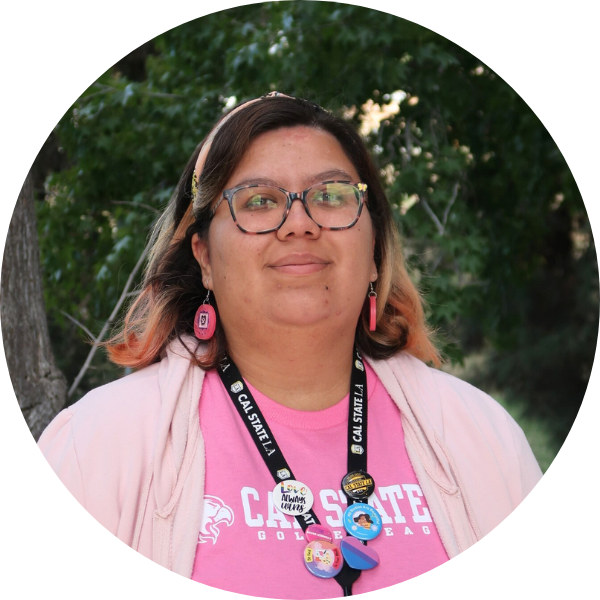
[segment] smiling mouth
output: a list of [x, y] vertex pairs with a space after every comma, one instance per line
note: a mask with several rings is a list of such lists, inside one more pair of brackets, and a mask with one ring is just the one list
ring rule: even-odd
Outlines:
[[304, 256], [301, 255], [297, 256], [291, 256], [280, 259], [268, 266], [276, 272], [295, 275], [305, 275], [319, 272], [325, 269], [330, 263], [327, 261], [318, 257], [308, 255]]
[[303, 275], [315, 273], [324, 270], [328, 265], [328, 263], [307, 263], [305, 264], [292, 264], [277, 266], [272, 267], [276, 272], [288, 274]]

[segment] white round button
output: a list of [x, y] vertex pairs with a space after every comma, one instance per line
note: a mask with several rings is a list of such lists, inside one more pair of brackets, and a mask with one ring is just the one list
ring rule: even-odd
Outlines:
[[302, 482], [295, 480], [288, 480], [277, 483], [273, 491], [273, 500], [278, 509], [282, 512], [294, 516], [301, 515], [308, 512], [311, 508], [314, 501], [314, 497], [310, 489]]

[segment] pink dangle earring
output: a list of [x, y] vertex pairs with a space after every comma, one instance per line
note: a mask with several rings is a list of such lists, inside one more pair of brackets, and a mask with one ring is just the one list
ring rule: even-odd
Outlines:
[[204, 341], [210, 339], [214, 334], [216, 327], [216, 314], [214, 309], [210, 303], [210, 290], [208, 290], [207, 295], [203, 303], [198, 309], [194, 318], [194, 333], [197, 338]]
[[376, 331], [377, 309], [376, 302], [377, 298], [377, 294], [374, 290], [373, 285], [370, 281], [370, 290], [368, 294], [370, 306], [370, 316], [369, 331]]

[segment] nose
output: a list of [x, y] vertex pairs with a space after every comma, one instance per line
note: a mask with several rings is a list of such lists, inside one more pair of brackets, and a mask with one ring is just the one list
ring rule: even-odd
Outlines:
[[297, 197], [292, 199], [290, 210], [284, 222], [276, 232], [279, 239], [283, 240], [291, 236], [301, 236], [308, 235], [313, 238], [319, 238], [321, 230], [317, 224], [309, 215], [301, 199]]

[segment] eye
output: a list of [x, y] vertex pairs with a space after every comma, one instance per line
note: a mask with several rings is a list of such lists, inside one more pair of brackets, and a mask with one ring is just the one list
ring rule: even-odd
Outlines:
[[312, 188], [308, 196], [310, 203], [316, 207], [323, 208], [342, 208], [347, 206], [352, 203], [356, 204], [354, 188], [348, 184], [340, 183], [318, 185]]
[[245, 211], [249, 212], [264, 211], [281, 207], [282, 201], [285, 206], [285, 198], [279, 190], [267, 187], [259, 187], [254, 186], [238, 190], [234, 195], [233, 200], [234, 207], [236, 211]]
[[244, 204], [243, 208], [251, 210], [267, 208], [272, 208], [277, 206], [277, 202], [274, 198], [267, 196], [263, 194], [254, 194], [249, 198], [248, 198]]

